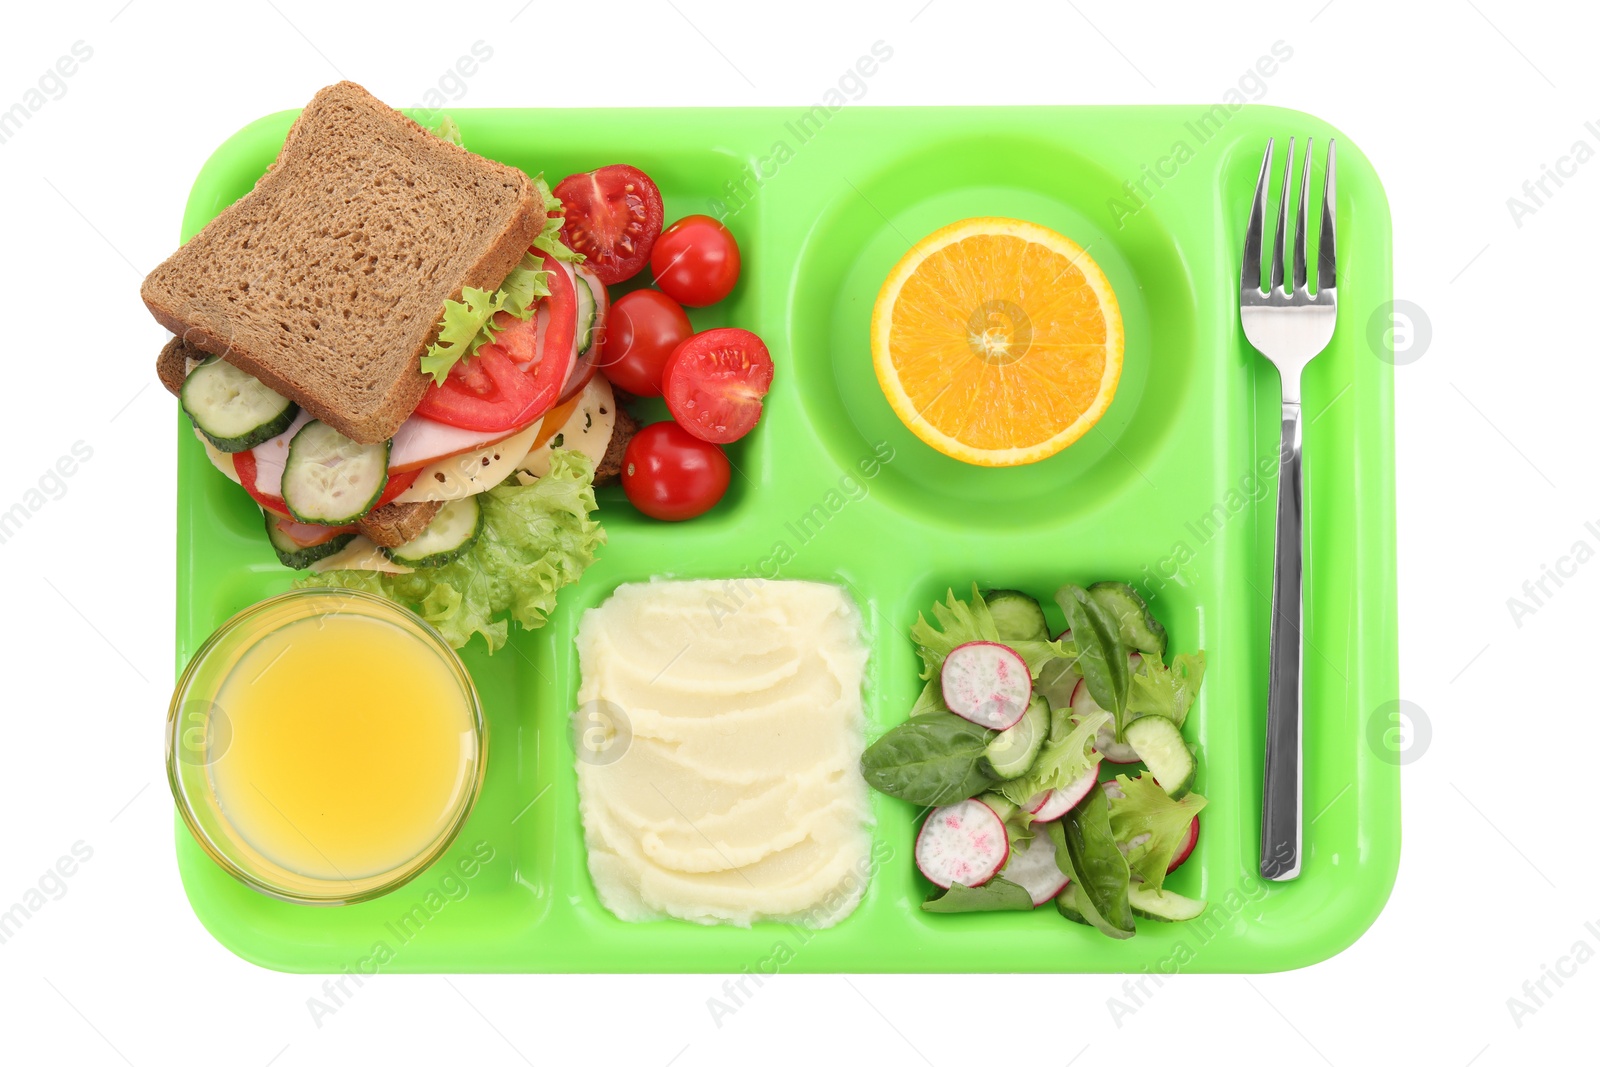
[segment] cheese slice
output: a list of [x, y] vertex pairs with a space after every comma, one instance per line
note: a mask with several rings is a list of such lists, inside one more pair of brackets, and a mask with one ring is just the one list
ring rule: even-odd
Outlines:
[[396, 498], [396, 502], [445, 501], [460, 499], [488, 490], [508, 478], [516, 471], [519, 460], [527, 454], [539, 431], [540, 423], [536, 423], [514, 436], [477, 451], [447, 458], [422, 469], [413, 484]]
[[218, 450], [195, 428], [194, 433], [205, 449], [208, 457], [219, 470], [236, 484], [243, 485], [231, 455]]
[[312, 563], [309, 569], [316, 574], [332, 570], [363, 570], [397, 574], [411, 573], [412, 568], [395, 562], [387, 557], [377, 545], [365, 536], [357, 535], [345, 548], [334, 554]]
[[597, 468], [609, 448], [616, 420], [616, 404], [612, 385], [598, 373], [585, 388], [569, 418], [549, 439], [527, 453], [516, 467], [517, 479], [526, 486], [549, 472], [550, 452], [556, 447], [579, 452], [587, 456]]

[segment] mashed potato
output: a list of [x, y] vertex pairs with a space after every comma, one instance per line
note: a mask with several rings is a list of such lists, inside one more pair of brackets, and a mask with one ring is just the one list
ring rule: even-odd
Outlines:
[[[842, 589], [812, 582], [659, 581], [621, 586], [603, 605], [586, 612], [579, 629], [578, 777], [590, 872], [603, 905], [625, 921], [645, 921], [671, 917], [707, 924], [779, 920], [821, 928], [839, 922], [859, 903], [870, 866], [868, 791], [857, 767], [865, 741], [861, 691], [867, 655], [857, 609]], [[609, 732], [609, 743], [591, 736], [596, 727]]]

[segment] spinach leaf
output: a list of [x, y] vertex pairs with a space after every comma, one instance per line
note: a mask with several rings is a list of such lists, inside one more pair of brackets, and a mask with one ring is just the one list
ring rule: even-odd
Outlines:
[[868, 784], [883, 793], [919, 805], [945, 805], [966, 799], [983, 791], [991, 782], [979, 763], [993, 734], [987, 729], [944, 710], [914, 716], [881, 737], [864, 752], [860, 769]]
[[998, 911], [1031, 911], [1035, 907], [1027, 889], [997, 876], [979, 887], [968, 887], [959, 883], [923, 902], [921, 906], [924, 911], [936, 913], [948, 913]]
[[1081, 587], [1066, 584], [1056, 594], [1056, 599], [1065, 614], [1078, 654], [1077, 666], [1091, 695], [1099, 706], [1112, 714], [1117, 738], [1122, 739], [1129, 691], [1128, 652], [1120, 637], [1117, 622]]
[[1047, 824], [1047, 832], [1055, 845], [1058, 866], [1078, 888], [1076, 899], [1084, 918], [1109, 937], [1120, 939], [1132, 937], [1135, 930], [1129, 898], [1130, 867], [1118, 847], [1110, 825], [1108, 800], [1103, 789], [1093, 789], [1087, 798], [1061, 819]]

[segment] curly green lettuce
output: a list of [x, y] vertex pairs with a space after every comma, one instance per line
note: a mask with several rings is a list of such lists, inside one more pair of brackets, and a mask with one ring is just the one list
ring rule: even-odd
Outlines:
[[1074, 721], [1066, 708], [1052, 710], [1052, 720], [1050, 737], [1024, 776], [998, 784], [996, 791], [1013, 803], [1023, 806], [1031, 798], [1050, 789], [1065, 787], [1085, 775], [1095, 763], [1094, 742], [1099, 729], [1112, 719], [1110, 714], [1103, 711], [1092, 712]]
[[1175, 657], [1170, 667], [1162, 664], [1158, 658], [1147, 655], [1142, 657], [1138, 668], [1130, 674], [1127, 708], [1128, 721], [1148, 714], [1167, 718], [1181, 728], [1199, 690], [1205, 670], [1205, 655], [1203, 651], [1195, 654], [1181, 654]]
[[461, 301], [446, 300], [437, 339], [421, 359], [421, 371], [432, 376], [436, 384], [442, 384], [457, 362], [472, 355], [481, 345], [492, 342], [501, 327], [494, 322], [496, 313], [505, 312], [520, 321], [527, 321], [533, 314], [539, 299], [549, 295], [549, 272], [542, 269], [542, 260], [528, 253], [495, 292], [464, 286]]
[[480, 634], [491, 653], [505, 644], [511, 619], [527, 630], [542, 626], [555, 606], [559, 589], [576, 581], [596, 557], [596, 549], [605, 542], [605, 533], [592, 514], [596, 506], [592, 485], [593, 463], [580, 453], [556, 449], [547, 474], [526, 487], [511, 480], [481, 495], [485, 524], [480, 538], [463, 557], [445, 566], [398, 574], [356, 570], [335, 570], [303, 577], [296, 585], [351, 588], [378, 594], [412, 609], [439, 631], [452, 647], [462, 648]]
[[1208, 802], [1204, 797], [1192, 792], [1177, 801], [1169, 797], [1150, 775], [1142, 773], [1136, 777], [1117, 775], [1118, 790], [1110, 795], [1110, 821], [1118, 846], [1127, 858], [1130, 870], [1152, 888], [1159, 890], [1176, 851], [1182, 844], [1191, 823]]
[[972, 641], [1002, 642], [1025, 660], [1033, 677], [1037, 678], [1043, 666], [1053, 660], [1076, 656], [1068, 643], [1049, 641], [1002, 639], [985, 600], [974, 582], [970, 602], [961, 600], [949, 589], [945, 603], [935, 603], [932, 608], [933, 621], [929, 622], [921, 613], [910, 631], [923, 663], [922, 677], [929, 680], [937, 677], [945, 659], [954, 648]]
[[446, 114], [441, 116], [439, 124], [430, 131], [442, 139], [458, 147], [464, 147], [461, 131], [459, 127], [450, 115]]
[[543, 202], [547, 215], [542, 232], [534, 241], [534, 246], [557, 260], [573, 264], [584, 262], [586, 257], [567, 247], [559, 238], [564, 220], [564, 205], [554, 194], [541, 173], [533, 179], [535, 187]]

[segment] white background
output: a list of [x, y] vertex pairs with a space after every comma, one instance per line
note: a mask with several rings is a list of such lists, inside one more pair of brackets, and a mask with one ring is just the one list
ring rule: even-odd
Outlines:
[[[1531, 614], [1515, 619], [1506, 602], [1583, 542], [1600, 548], [1593, 445], [1599, 354], [1585, 317], [1594, 275], [1600, 161], [1583, 165], [1518, 225], [1505, 202], [1582, 139], [1600, 148], [1594, 12], [1565, 4], [1559, 17], [1507, 0], [1419, 4], [1326, 0], [1207, 4], [963, 4], [952, 0], [752, 5], [695, 0], [625, 5], [483, 0], [359, 14], [322, 1], [261, 0], [180, 11], [154, 0], [8, 6], [0, 39], [0, 110], [17, 101], [78, 40], [94, 54], [0, 151], [8, 325], [0, 511], [18, 501], [79, 440], [94, 452], [19, 533], [1, 545], [5, 691], [0, 760], [0, 911], [17, 901], [80, 840], [93, 855], [0, 951], [0, 1055], [9, 1062], [303, 1064], [380, 1060], [503, 1063], [581, 1058], [649, 1065], [778, 1061], [1089, 1064], [1159, 1062], [1521, 1064], [1568, 1054], [1591, 1063], [1600, 960], [1586, 962], [1518, 1025], [1506, 1003], [1583, 940], [1600, 951], [1593, 646], [1600, 565], [1572, 562]], [[160, 748], [172, 663], [173, 408], [151, 371], [163, 335], [137, 300], [138, 279], [173, 249], [187, 188], [209, 151], [250, 118], [305, 102], [318, 87], [348, 75], [393, 104], [416, 103], [476, 38], [495, 48], [459, 105], [811, 105], [878, 38], [895, 56], [871, 81], [866, 104], [1215, 102], [1279, 38], [1295, 52], [1268, 84], [1265, 101], [1320, 113], [1360, 143], [1386, 183], [1395, 219], [1397, 297], [1414, 302], [1431, 323], [1431, 345], [1414, 344], [1397, 370], [1403, 696], [1419, 706], [1432, 738], [1413, 744], [1404, 773], [1405, 853], [1393, 899], [1370, 933], [1337, 959], [1293, 974], [1171, 980], [1119, 1026], [1106, 1005], [1122, 978], [782, 977], [718, 1028], [705, 1008], [718, 977], [381, 977], [317, 1026], [306, 1008], [323, 979], [270, 973], [236, 959], [198, 926], [178, 882]]]

